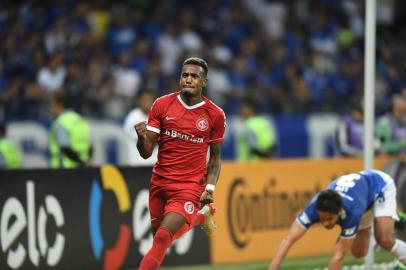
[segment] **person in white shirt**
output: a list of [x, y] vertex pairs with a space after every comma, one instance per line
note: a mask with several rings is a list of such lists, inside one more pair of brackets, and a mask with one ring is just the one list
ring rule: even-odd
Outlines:
[[143, 121], [147, 121], [148, 117], [148, 113], [155, 99], [155, 95], [148, 91], [143, 91], [138, 95], [136, 102], [137, 107], [130, 111], [127, 115], [124, 121], [123, 128], [126, 134], [126, 138], [128, 145], [128, 158], [124, 165], [135, 166], [149, 166], [154, 164], [157, 160], [157, 147], [155, 148], [151, 157], [147, 159], [143, 159], [140, 155], [138, 151], [136, 146], [138, 137], [137, 136], [134, 128], [135, 124]]
[[37, 74], [37, 81], [40, 86], [46, 93], [51, 94], [61, 90], [66, 77], [66, 69], [63, 63], [63, 56], [59, 53], [54, 54], [56, 55], [51, 56], [49, 60], [47, 65], [40, 69]]

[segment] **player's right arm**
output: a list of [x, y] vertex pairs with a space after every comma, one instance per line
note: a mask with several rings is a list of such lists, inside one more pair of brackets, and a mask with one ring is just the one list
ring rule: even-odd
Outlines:
[[138, 137], [137, 148], [139, 152], [141, 157], [145, 159], [149, 158], [151, 156], [155, 146], [157, 143], [160, 132], [161, 124], [161, 117], [163, 112], [162, 107], [162, 99], [158, 98], [153, 104], [149, 112], [148, 121], [146, 122], [141, 122], [135, 125], [134, 127]]
[[338, 270], [340, 269], [346, 255], [351, 248], [351, 247], [354, 242], [355, 237], [354, 237], [346, 239], [347, 238], [340, 238], [336, 244], [334, 250], [334, 252], [333, 257], [328, 267], [328, 270]]
[[298, 215], [296, 219], [291, 226], [288, 235], [284, 238], [279, 247], [268, 269], [269, 270], [277, 270], [280, 266], [285, 257], [289, 250], [294, 244], [298, 240], [306, 233], [307, 229], [311, 227], [313, 223], [319, 222], [319, 217], [317, 213], [315, 205], [315, 201], [317, 197], [317, 194], [303, 211], [300, 215]]
[[285, 257], [289, 250], [294, 244], [297, 240], [299, 240], [306, 232], [308, 230], [301, 225], [300, 226], [297, 220], [295, 220], [292, 224], [288, 234], [282, 241], [270, 265], [269, 266], [268, 270], [275, 270], [279, 269], [280, 266]]
[[134, 126], [135, 129], [138, 137], [137, 146], [137, 148], [142, 158], [146, 159], [150, 157], [151, 156], [158, 139], [159, 134], [156, 133], [151, 131], [147, 130], [147, 124], [144, 122], [140, 122]]

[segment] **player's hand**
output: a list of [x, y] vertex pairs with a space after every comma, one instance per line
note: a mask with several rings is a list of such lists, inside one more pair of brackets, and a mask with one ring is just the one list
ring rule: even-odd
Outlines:
[[209, 204], [213, 202], [213, 192], [212, 192], [205, 190], [202, 194], [200, 198], [201, 207], [202, 207], [207, 204]]
[[134, 127], [134, 128], [136, 132], [138, 137], [146, 137], [147, 131], [147, 127], [146, 122], [139, 122], [141, 123], [137, 123]]

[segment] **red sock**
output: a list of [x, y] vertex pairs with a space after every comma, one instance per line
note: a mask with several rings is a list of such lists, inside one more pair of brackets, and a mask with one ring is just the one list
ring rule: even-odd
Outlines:
[[184, 234], [194, 227], [200, 225], [204, 223], [205, 219], [205, 215], [202, 214], [198, 212], [192, 217], [191, 222], [191, 224], [184, 224], [182, 228], [174, 235], [173, 240], [175, 240], [179, 238]]
[[144, 257], [140, 264], [139, 270], [155, 270], [159, 267], [163, 260], [165, 255], [168, 248], [171, 244], [173, 239], [173, 235], [168, 229], [164, 227], [160, 227], [157, 231], [154, 237], [152, 247]]

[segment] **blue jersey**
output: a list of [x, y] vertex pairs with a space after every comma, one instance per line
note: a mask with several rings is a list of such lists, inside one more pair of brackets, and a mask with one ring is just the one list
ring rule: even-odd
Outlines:
[[[344, 175], [334, 180], [327, 188], [335, 190], [339, 193], [342, 199], [342, 207], [344, 211], [343, 215], [340, 216], [339, 223], [341, 227], [341, 237], [345, 237], [349, 238], [354, 236], [358, 232], [360, 221], [365, 212], [370, 209], [376, 199], [380, 198], [384, 199], [382, 191], [386, 185], [386, 181], [375, 171], [372, 170], [368, 171], [361, 171], [361, 172]], [[308, 228], [315, 223], [320, 222], [315, 203], [318, 195], [318, 193], [300, 215], [296, 219], [303, 227]]]

